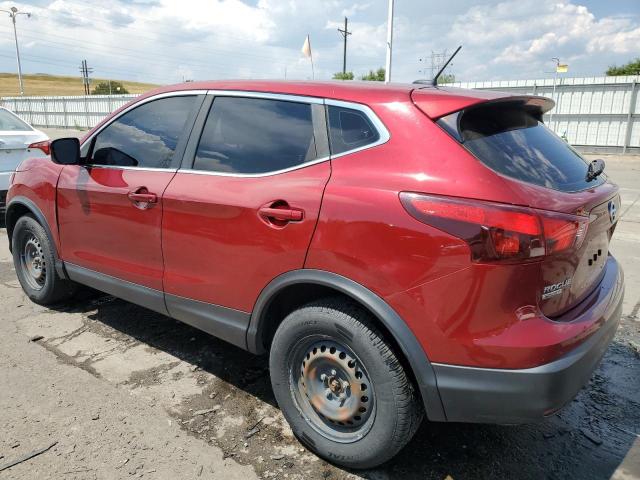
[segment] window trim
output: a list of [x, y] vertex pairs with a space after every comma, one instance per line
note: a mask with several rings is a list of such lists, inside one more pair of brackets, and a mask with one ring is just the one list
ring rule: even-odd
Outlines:
[[[196, 97], [196, 102], [198, 96], [203, 96], [207, 94], [207, 90], [179, 90], [177, 91], [165, 92], [150, 96], [137, 102], [133, 103], [121, 111], [115, 116], [110, 118], [108, 122], [102, 125], [88, 137], [82, 141], [80, 148], [82, 149], [85, 144], [93, 142], [96, 136], [124, 115], [132, 110], [152, 101], [166, 98], [186, 96], [192, 96]], [[146, 167], [108, 165], [95, 164], [91, 163], [80, 165], [86, 168], [99, 168], [119, 170], [151, 171], [174, 172], [179, 171], [182, 161], [182, 157], [175, 167], [169, 168]], [[187, 131], [183, 132], [183, 136], [188, 140], [197, 114], [202, 105], [202, 101], [200, 104], [195, 106], [196, 113], [189, 118], [191, 125], [188, 125]], [[89, 153], [92, 153], [93, 145], [89, 146]], [[183, 148], [183, 152], [179, 153], [180, 157], [184, 152]]]
[[[331, 154], [331, 159], [337, 158], [381, 145], [388, 142], [390, 138], [390, 134], [383, 122], [379, 118], [371, 108], [362, 104], [351, 102], [327, 99], [324, 105], [343, 108], [347, 109], [356, 110], [364, 114], [372, 124], [379, 134], [379, 138], [377, 141], [339, 153]], [[331, 126], [327, 123], [328, 130]], [[327, 116], [327, 121], [328, 122], [328, 114]]]
[[[313, 110], [313, 105], [324, 105], [324, 98], [307, 96], [234, 90], [209, 90], [198, 119], [196, 120], [197, 130], [193, 128], [195, 133], [189, 140], [182, 165], [178, 170], [179, 173], [202, 175], [209, 175], [225, 177], [239, 177], [254, 178], [270, 176], [284, 173], [324, 162], [330, 160], [330, 155], [325, 155], [309, 161], [284, 169], [259, 173], [240, 173], [218, 172], [194, 169], [195, 157], [210, 110], [213, 106], [216, 97], [228, 97], [262, 99], [308, 104], [311, 108], [314, 137], [319, 134], [314, 117], [318, 114]], [[316, 137], [316, 149], [319, 143]], [[325, 127], [324, 136], [328, 135]], [[328, 146], [328, 137], [325, 142]], [[326, 126], [326, 120], [323, 116]]]
[[[199, 107], [199, 111], [193, 116], [189, 133], [185, 132], [186, 146], [183, 151], [181, 160], [175, 168], [160, 168], [86, 164], [81, 166], [89, 168], [97, 168], [148, 171], [166, 171], [192, 174], [255, 178], [276, 175], [303, 168], [381, 145], [388, 142], [391, 136], [387, 128], [374, 111], [368, 106], [361, 103], [302, 95], [234, 90], [204, 90], [178, 90], [156, 94], [134, 103], [124, 109], [84, 140], [81, 144], [80, 149], [88, 142], [92, 142], [98, 134], [126, 113], [146, 103], [163, 98], [178, 96], [205, 96]], [[216, 96], [268, 99], [275, 100], [340, 107], [359, 111], [365, 114], [379, 133], [380, 138], [375, 142], [336, 154], [332, 154], [329, 149], [329, 154], [307, 162], [286, 169], [256, 174], [244, 174], [206, 171], [192, 169], [197, 148], [211, 105]], [[328, 145], [328, 118], [325, 112], [325, 127], [324, 132]], [[314, 124], [314, 133], [318, 133], [316, 129]]]
[[[359, 103], [292, 94], [282, 94], [234, 90], [208, 90], [207, 99], [203, 104], [185, 152], [185, 158], [177, 172], [187, 174], [220, 176], [225, 177], [240, 177], [255, 178], [271, 176], [289, 172], [324, 162], [386, 143], [391, 137], [386, 127], [370, 107]], [[267, 99], [316, 105], [341, 107], [359, 111], [365, 114], [381, 137], [375, 142], [337, 154], [332, 154], [329, 149], [329, 154], [318, 158], [289, 168], [273, 171], [253, 174], [220, 172], [193, 169], [196, 151], [212, 104], [216, 96]], [[324, 118], [323, 140], [330, 147], [328, 135], [328, 119], [325, 111]], [[319, 134], [314, 121], [314, 134]], [[316, 145], [320, 144], [316, 137]], [[315, 115], [314, 111], [312, 107], [312, 115]]]

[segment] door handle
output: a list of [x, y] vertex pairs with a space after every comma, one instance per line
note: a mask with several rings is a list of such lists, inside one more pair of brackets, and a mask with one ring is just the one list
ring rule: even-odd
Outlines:
[[154, 193], [150, 193], [144, 186], [133, 191], [129, 192], [127, 196], [128, 196], [129, 200], [135, 203], [157, 203], [157, 195]]
[[259, 209], [260, 215], [266, 218], [271, 220], [275, 220], [283, 222], [292, 222], [302, 221], [304, 214], [302, 210], [289, 208], [263, 207]]

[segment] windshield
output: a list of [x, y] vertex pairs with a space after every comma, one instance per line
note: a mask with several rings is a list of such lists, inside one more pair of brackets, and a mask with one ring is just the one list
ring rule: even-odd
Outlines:
[[456, 113], [441, 119], [437, 122], [481, 161], [496, 172], [521, 181], [565, 192], [579, 191], [602, 184], [605, 180], [604, 175], [587, 182], [588, 163], [570, 146], [546, 127], [537, 117], [534, 112], [511, 105], [490, 105]]
[[0, 109], [0, 131], [32, 131], [33, 129], [26, 123], [10, 112], [4, 109]]

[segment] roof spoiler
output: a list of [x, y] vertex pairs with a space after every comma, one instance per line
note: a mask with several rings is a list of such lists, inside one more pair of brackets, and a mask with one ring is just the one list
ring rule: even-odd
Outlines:
[[518, 95], [516, 96], [508, 96], [489, 100], [475, 104], [464, 110], [467, 111], [479, 108], [485, 108], [493, 106], [518, 106], [531, 112], [537, 119], [541, 121], [544, 114], [551, 110], [555, 106], [555, 102], [553, 99], [546, 97], [530, 95]]
[[471, 90], [452, 87], [440, 87], [436, 89], [423, 86], [412, 91], [411, 96], [415, 105], [429, 117], [434, 120], [455, 112], [483, 106], [496, 105], [503, 103], [517, 104], [532, 111], [536, 116], [540, 117], [554, 107], [555, 103], [551, 98], [529, 95], [514, 95], [509, 93], [490, 90]]

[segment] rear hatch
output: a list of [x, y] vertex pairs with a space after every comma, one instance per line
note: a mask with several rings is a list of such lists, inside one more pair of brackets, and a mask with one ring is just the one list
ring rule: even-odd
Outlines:
[[514, 204], [528, 207], [539, 217], [545, 237], [546, 250], [541, 260], [541, 277], [539, 287], [539, 305], [543, 313], [550, 317], [557, 317], [572, 308], [592, 292], [603, 276], [609, 245], [620, 211], [620, 200], [617, 187], [606, 180], [606, 173], [588, 180], [589, 163], [564, 141], [542, 124], [542, 115], [553, 106], [553, 101], [540, 97], [525, 96], [484, 100], [436, 119], [437, 123], [480, 161], [506, 180], [514, 192]]

